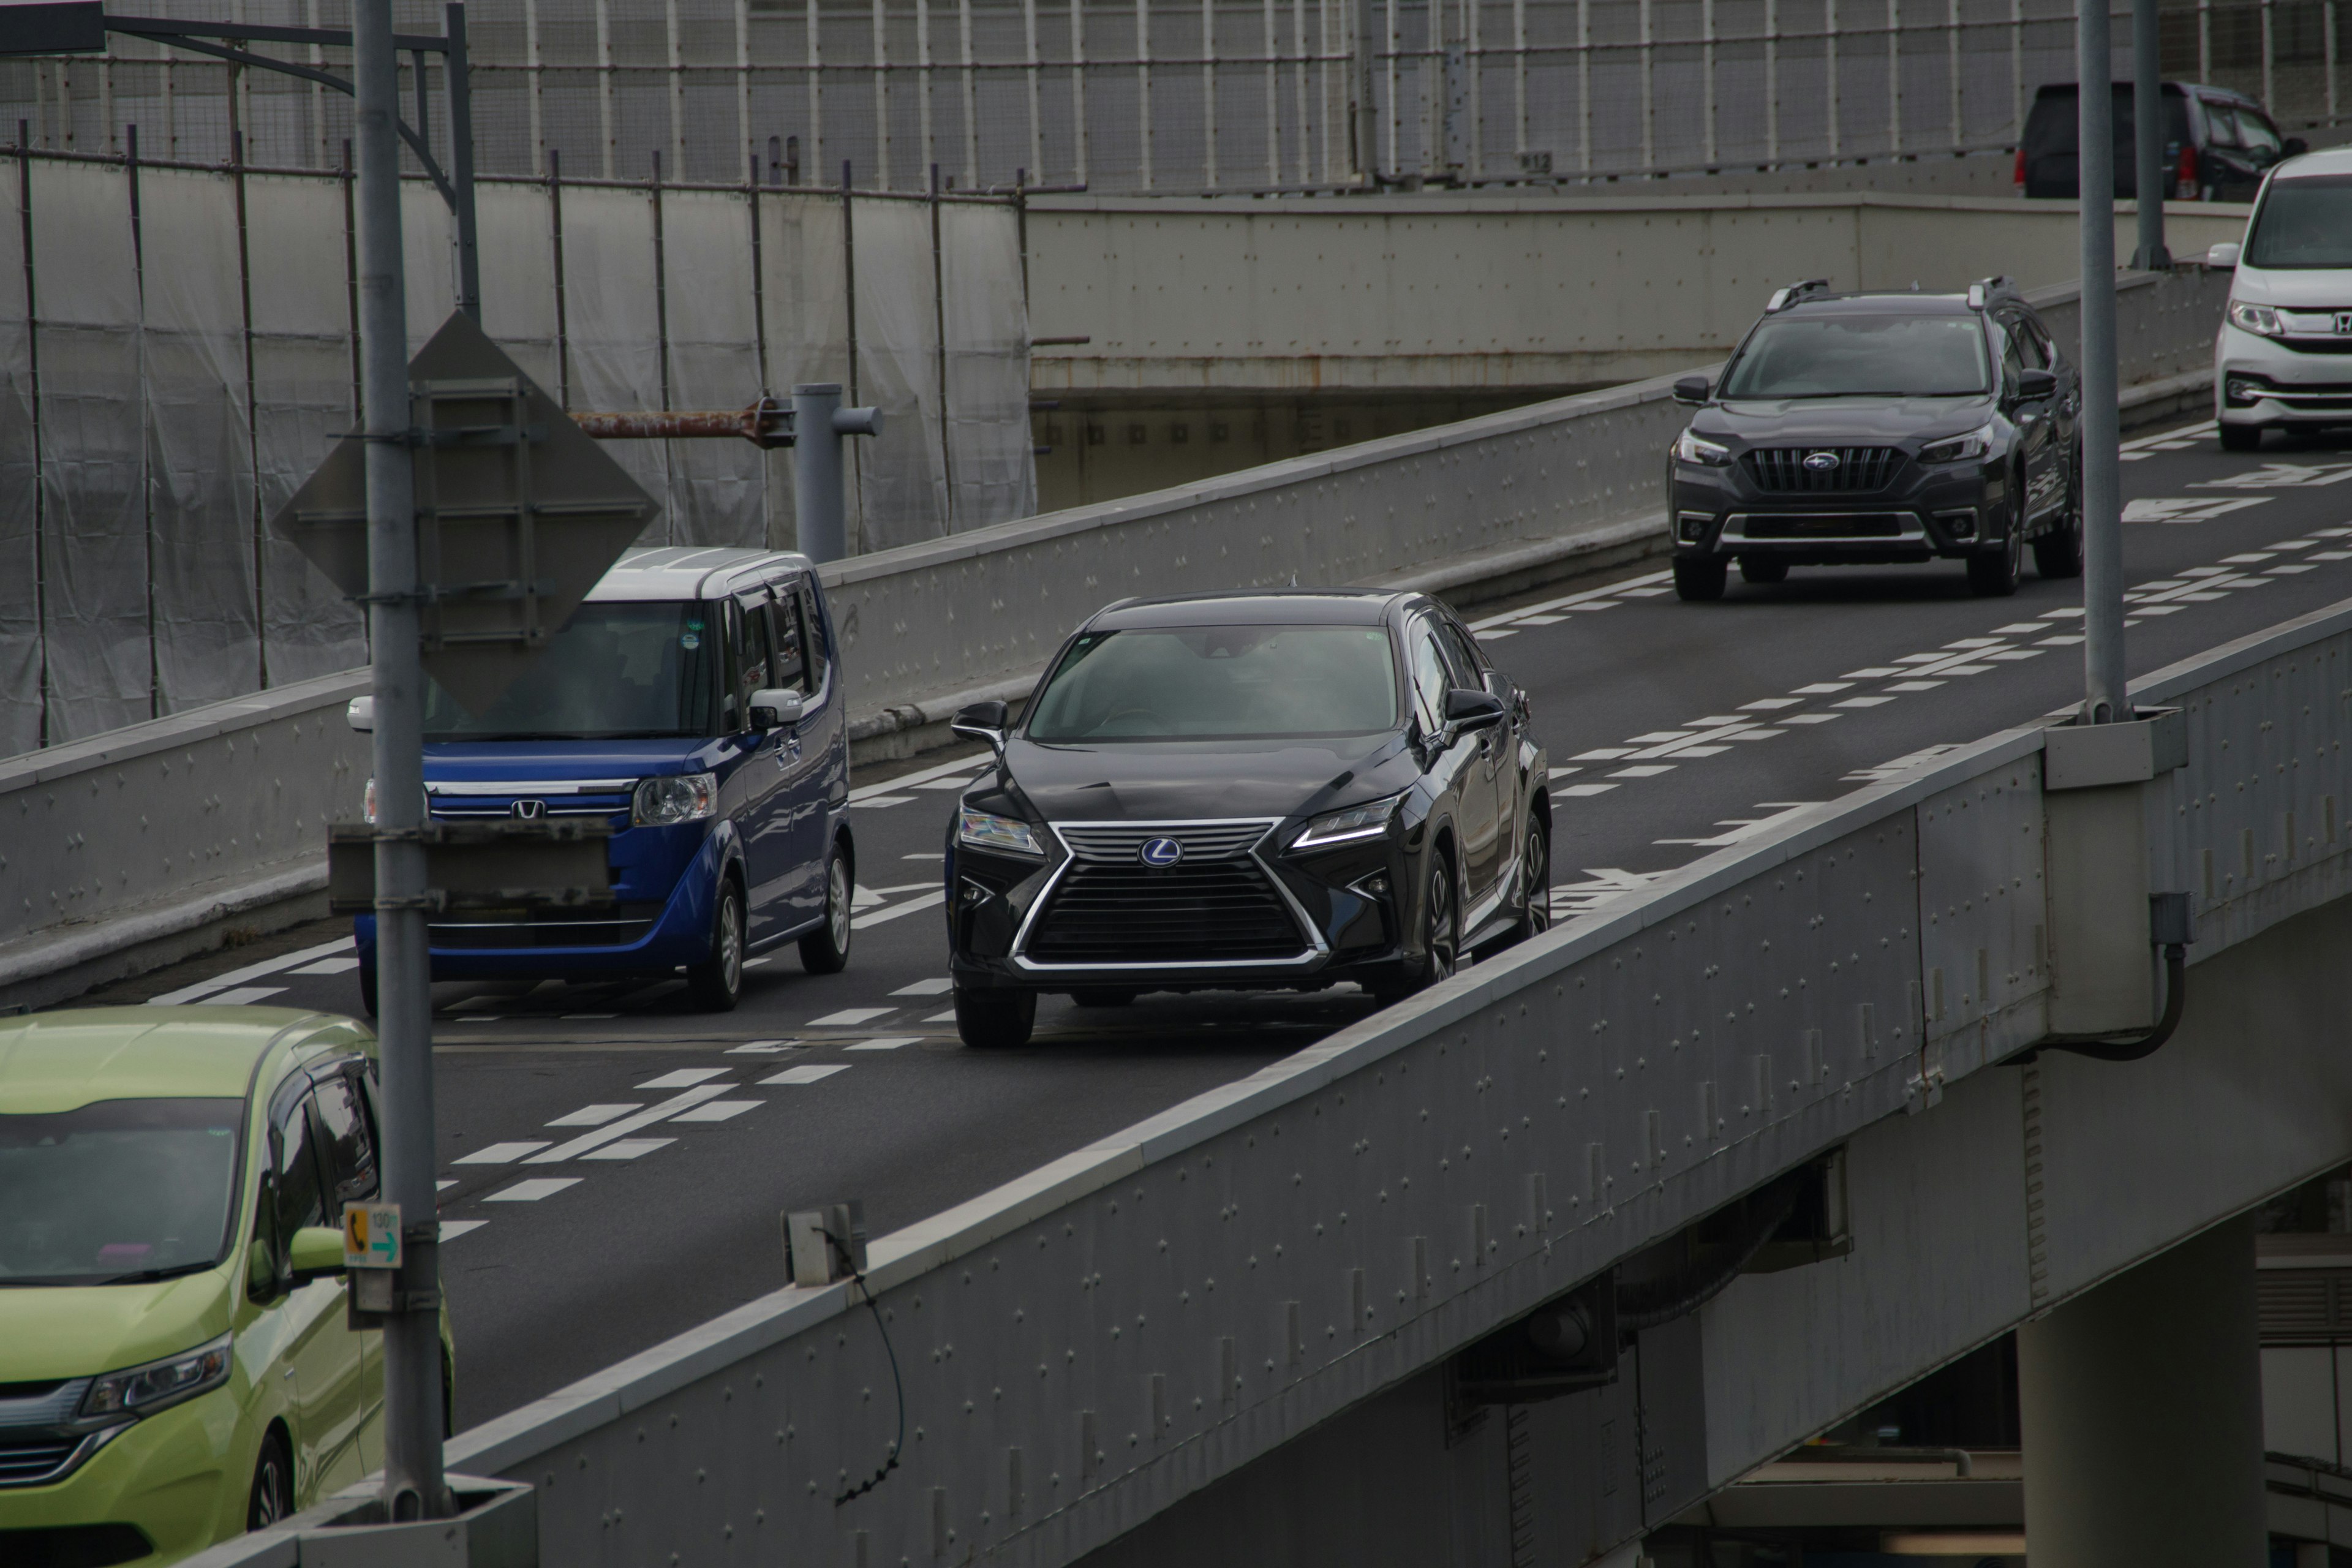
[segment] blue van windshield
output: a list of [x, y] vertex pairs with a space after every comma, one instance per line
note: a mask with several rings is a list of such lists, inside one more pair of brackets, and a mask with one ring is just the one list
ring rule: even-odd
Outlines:
[[427, 740], [651, 738], [713, 733], [719, 697], [719, 652], [723, 631], [717, 606], [700, 602], [593, 602], [584, 603], [497, 702], [479, 714], [470, 713], [436, 683], [428, 681], [425, 730]]

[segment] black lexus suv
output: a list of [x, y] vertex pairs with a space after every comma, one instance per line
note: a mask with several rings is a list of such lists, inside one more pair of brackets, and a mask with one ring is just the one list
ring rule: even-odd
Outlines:
[[1147, 991], [1239, 988], [1316, 990], [1350, 980], [1385, 1001], [1446, 977], [1464, 954], [1548, 927], [1550, 828], [1546, 752], [1531, 735], [1528, 703], [1444, 605], [1415, 593], [1295, 590], [1119, 602], [1094, 615], [1058, 651], [1017, 725], [1000, 701], [963, 709], [953, 726], [994, 746], [998, 763], [964, 793], [947, 837], [945, 881], [955, 1017], [963, 1041], [977, 1047], [1019, 1045], [1030, 1037], [1039, 994], [1068, 994], [1083, 1007], [1124, 1006]]
[[1780, 289], [1725, 366], [1719, 384], [1687, 376], [1675, 384], [1675, 398], [1697, 409], [1669, 453], [1675, 585], [1684, 600], [1720, 599], [1734, 560], [1749, 584], [1780, 583], [1792, 566], [1962, 560], [1977, 594], [2013, 594], [2027, 543], [2043, 577], [2073, 577], [2081, 572], [2079, 380], [2042, 321], [2005, 278], [1973, 283], [1964, 294], [1834, 293], [1820, 279]]

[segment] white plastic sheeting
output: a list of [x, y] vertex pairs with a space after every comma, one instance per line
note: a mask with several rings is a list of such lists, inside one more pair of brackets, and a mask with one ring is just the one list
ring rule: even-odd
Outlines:
[[[0, 228], [0, 756], [362, 663], [362, 619], [266, 522], [353, 421], [356, 392], [348, 193], [341, 179], [52, 157], [35, 153], [0, 165], [10, 210]], [[1035, 503], [1027, 417], [1027, 339], [1015, 214], [1007, 203], [789, 192], [485, 181], [478, 196], [485, 325], [527, 371], [575, 411], [734, 408], [803, 382], [839, 382], [887, 412], [884, 437], [853, 443], [852, 547], [877, 550], [1030, 514]], [[615, 453], [665, 505], [646, 542], [790, 546], [795, 540], [789, 451], [709, 441], [619, 443]], [[450, 215], [436, 192], [414, 182], [403, 192], [412, 349], [454, 308]]]

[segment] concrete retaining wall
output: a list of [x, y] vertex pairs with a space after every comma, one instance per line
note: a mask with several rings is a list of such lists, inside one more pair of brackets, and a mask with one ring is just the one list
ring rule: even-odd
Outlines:
[[[824, 571], [845, 644], [853, 732], [861, 759], [906, 754], [945, 740], [944, 719], [964, 701], [1024, 696], [1041, 661], [1084, 616], [1120, 596], [1302, 584], [1383, 582], [1467, 599], [1524, 588], [1662, 547], [1664, 450], [1686, 419], [1663, 377], [1285, 462], [1162, 492], [1054, 513], [838, 563]], [[0, 864], [0, 1005], [44, 1003], [209, 943], [238, 924], [284, 925], [318, 909], [326, 821], [356, 814], [367, 751], [341, 717], [362, 674], [313, 680], [0, 763], [0, 819], [13, 828]], [[2228, 279], [2192, 271], [2120, 280], [2119, 340], [2126, 401], [2161, 411], [2197, 395]], [[2035, 296], [2063, 338], [2072, 339], [2075, 291], [2069, 285]]]

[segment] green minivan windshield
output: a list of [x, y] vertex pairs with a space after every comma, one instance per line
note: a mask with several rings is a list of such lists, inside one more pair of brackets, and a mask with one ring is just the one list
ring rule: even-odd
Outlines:
[[511, 739], [617, 739], [708, 735], [714, 731], [719, 687], [719, 658], [723, 632], [718, 605], [699, 601], [585, 602], [498, 700], [480, 714], [470, 713], [436, 683], [428, 681], [425, 733], [432, 741]]
[[91, 1285], [147, 1280], [212, 1267], [223, 1256], [232, 1237], [245, 1102], [232, 1098], [106, 1100], [60, 1113], [0, 1114], [0, 1286]]

